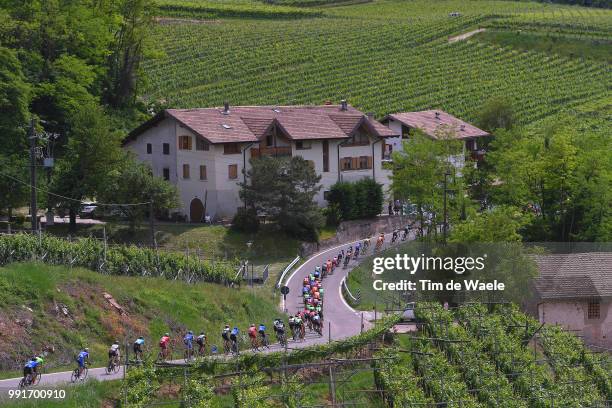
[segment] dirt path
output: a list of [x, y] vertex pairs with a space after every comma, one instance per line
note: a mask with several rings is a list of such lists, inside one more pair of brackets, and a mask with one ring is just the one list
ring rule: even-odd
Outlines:
[[476, 34], [486, 31], [486, 29], [484, 28], [480, 28], [476, 30], [475, 30], [465, 33], [453, 37], [449, 37], [448, 42], [451, 43], [464, 40], [469, 38]]

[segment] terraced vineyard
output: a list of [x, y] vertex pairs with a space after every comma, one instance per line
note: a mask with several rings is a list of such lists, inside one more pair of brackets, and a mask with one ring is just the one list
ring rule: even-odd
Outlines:
[[[417, 304], [416, 312], [423, 328], [419, 334], [398, 336], [402, 353], [398, 353], [397, 348], [388, 348], [378, 353], [377, 371], [376, 380], [378, 388], [382, 390], [390, 406], [430, 406], [431, 401], [451, 407], [604, 407], [610, 399], [610, 376], [611, 362], [608, 355], [589, 352], [575, 335], [555, 327], [546, 327], [539, 330], [539, 324], [513, 307], [505, 306], [490, 314], [484, 305], [476, 304], [461, 307], [455, 312], [444, 310], [439, 304]], [[398, 386], [397, 381], [401, 381], [407, 386]]]
[[[504, 95], [515, 103], [519, 120], [527, 124], [554, 115], [563, 110], [599, 99], [607, 93], [612, 82], [609, 64], [494, 46], [472, 41], [447, 42], [447, 37], [482, 26], [543, 30], [559, 36], [560, 31], [594, 37], [611, 37], [612, 12], [607, 10], [545, 5], [538, 3], [443, 1], [434, 3], [418, 0], [413, 2], [381, 1], [351, 6], [321, 9], [288, 7], [282, 10], [300, 10], [311, 13], [323, 13], [322, 17], [295, 19], [225, 19], [213, 24], [186, 23], [157, 25], [151, 39], [166, 56], [144, 64], [150, 82], [143, 93], [148, 100], [164, 100], [173, 107], [219, 106], [227, 99], [233, 104], [319, 104], [327, 100], [337, 101], [343, 97], [362, 110], [375, 112], [379, 116], [395, 111], [440, 108], [469, 120], [474, 118], [483, 102], [495, 95]], [[246, 8], [271, 7], [240, 2], [232, 5]], [[453, 10], [461, 12], [461, 17], [450, 17], [448, 13]], [[179, 0], [165, 3], [190, 4]]]

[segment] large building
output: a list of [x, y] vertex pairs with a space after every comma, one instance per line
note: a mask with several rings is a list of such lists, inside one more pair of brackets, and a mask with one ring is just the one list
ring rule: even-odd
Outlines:
[[300, 156], [309, 161], [321, 178], [322, 188], [316, 199], [320, 206], [326, 205], [325, 194], [336, 181], [354, 181], [368, 176], [388, 187], [390, 171], [382, 168], [385, 139], [399, 135], [397, 133], [344, 102], [339, 105], [307, 106], [231, 106], [227, 104], [222, 108], [184, 109], [168, 109], [161, 112], [130, 133], [123, 145], [141, 160], [149, 163], [154, 174], [174, 183], [179, 188], [181, 205], [178, 211], [192, 222], [201, 222], [207, 215], [213, 219], [231, 217], [242, 204], [239, 196], [239, 183], [245, 181], [244, 171], [250, 168], [250, 159], [265, 155], [280, 156]]

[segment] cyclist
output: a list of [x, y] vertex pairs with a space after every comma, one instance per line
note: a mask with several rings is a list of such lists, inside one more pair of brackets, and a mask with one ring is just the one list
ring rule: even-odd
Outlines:
[[143, 347], [145, 343], [145, 341], [144, 336], [139, 336], [135, 341], [133, 345], [133, 350], [137, 360], [142, 360], [143, 352]]
[[230, 335], [231, 331], [230, 327], [227, 323], [221, 334], [224, 344], [224, 349], [226, 354], [230, 352], [230, 346], [231, 348], [230, 339]]
[[315, 312], [315, 314], [311, 316], [311, 319], [313, 323], [313, 327], [316, 332], [321, 336], [322, 336], [321, 323], [321, 319], [318, 313]]
[[168, 347], [171, 339], [169, 333], [165, 333], [161, 338], [159, 342], [160, 351], [161, 355], [164, 360], [168, 358]]
[[359, 241], [355, 246], [355, 252], [354, 257], [357, 258], [358, 258], [361, 247], [361, 243]]
[[196, 343], [198, 344], [198, 352], [200, 355], [204, 355], [205, 354], [206, 336], [204, 332], [202, 330], [199, 335], [198, 335], [196, 339]]
[[269, 348], [269, 342], [265, 330], [266, 332], [266, 326], [262, 323], [261, 322], [258, 328], [258, 333], [260, 334], [262, 341], [262, 346], [264, 346], [267, 348]]
[[232, 345], [232, 350], [235, 354], [239, 354], [238, 343], [239, 328], [235, 327], [231, 330], [230, 334], [230, 338]]
[[40, 369], [41, 369], [44, 363], [43, 355], [41, 354], [40, 354], [36, 356], [37, 365], [34, 370], [35, 374], [38, 374], [39, 370]]
[[26, 385], [30, 385], [34, 381], [36, 368], [39, 364], [36, 358], [36, 356], [33, 356], [25, 365], [23, 371], [23, 373]]
[[329, 272], [327, 268], [327, 264], [325, 263], [323, 263], [322, 268], [322, 276], [325, 277], [328, 273]]
[[369, 247], [370, 243], [370, 239], [369, 237], [365, 239], [363, 245], [363, 252], [366, 253]]
[[250, 339], [252, 347], [252, 349], [256, 351], [259, 350], [259, 346], [257, 342], [257, 329], [254, 323], [252, 324], [251, 324], [248, 330], [248, 335]]
[[398, 236], [398, 231], [399, 230], [395, 229], [392, 234], [391, 244], [392, 243], [393, 243], [397, 240]]
[[114, 365], [118, 365], [118, 364], [120, 360], [120, 347], [119, 343], [116, 339], [108, 350], [109, 364], [110, 367], [111, 360], [114, 364]]
[[299, 337], [302, 341], [304, 339], [305, 333], [304, 324], [300, 313], [298, 313], [294, 319], [294, 323]]
[[89, 360], [89, 349], [86, 347], [77, 355], [76, 360], [78, 364], [79, 373], [79, 377], [81, 377], [85, 366], [85, 362]]
[[280, 318], [276, 318], [274, 322], [274, 330], [276, 334], [278, 340], [281, 345], [284, 345], [286, 340], [285, 335], [285, 327], [283, 322]]
[[409, 230], [408, 226], [405, 226], [403, 230], [403, 234], [401, 240], [404, 241], [406, 240], [408, 236]]
[[296, 324], [295, 320], [296, 318], [292, 315], [290, 315], [288, 321], [289, 328], [293, 339], [295, 342], [297, 335]]
[[183, 341], [186, 347], [186, 354], [189, 359], [193, 356], [193, 342], [194, 338], [193, 333], [190, 329], [185, 336], [184, 335]]

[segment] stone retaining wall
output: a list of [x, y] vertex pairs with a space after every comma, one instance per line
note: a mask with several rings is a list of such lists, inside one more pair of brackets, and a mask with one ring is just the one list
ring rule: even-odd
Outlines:
[[300, 250], [300, 254], [304, 259], [317, 252], [346, 243], [373, 236], [380, 233], [388, 233], [398, 228], [403, 228], [408, 222], [408, 216], [392, 216], [384, 215], [374, 219], [345, 221], [340, 224], [334, 237], [317, 243], [302, 243]]

